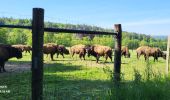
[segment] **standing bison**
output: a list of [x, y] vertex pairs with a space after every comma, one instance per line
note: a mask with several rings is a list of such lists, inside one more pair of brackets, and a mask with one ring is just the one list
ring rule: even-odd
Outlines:
[[11, 58], [16, 57], [18, 59], [22, 58], [22, 52], [17, 48], [13, 47], [10, 45], [0, 45], [0, 72], [3, 72], [1, 71], [6, 72], [5, 67], [4, 69], [5, 62], [9, 60]]
[[58, 45], [47, 43], [48, 44], [44, 44], [43, 47], [43, 53], [48, 55], [49, 54], [50, 54], [52, 62], [54, 60], [53, 57], [54, 54], [58, 52]]
[[105, 56], [107, 62], [107, 60], [108, 56], [111, 60], [112, 62], [112, 49], [111, 48], [107, 46], [97, 45], [93, 45], [88, 47], [87, 46], [87, 50], [88, 56], [92, 55], [93, 56], [96, 58], [96, 63], [98, 63], [100, 56]]
[[77, 44], [79, 45], [75, 45], [70, 48], [70, 52], [73, 58], [74, 54], [79, 54], [79, 58], [82, 59], [82, 56], [85, 61], [86, 50], [86, 46], [81, 44]]
[[58, 59], [58, 55], [61, 54], [63, 57], [64, 59], [64, 54], [69, 54], [69, 50], [67, 49], [66, 48], [64, 45], [58, 45], [58, 49], [57, 56]]
[[130, 54], [129, 50], [127, 46], [122, 46], [121, 52], [122, 53], [120, 54], [126, 58], [130, 58]]
[[148, 59], [149, 61], [149, 57], [152, 56], [154, 59], [154, 63], [156, 59], [158, 62], [158, 57], [164, 57], [162, 58], [166, 59], [166, 54], [163, 52], [162, 52], [160, 48], [154, 48], [148, 47], [150, 48], [145, 49], [145, 53], [144, 56], [146, 61]]
[[166, 59], [166, 54], [163, 52], [162, 52], [160, 48], [156, 48], [147, 46], [142, 46], [136, 49], [137, 55], [138, 60], [139, 59], [140, 55], [144, 55], [145, 60], [149, 59], [150, 56], [153, 56], [155, 62], [156, 59], [158, 62], [158, 57], [164, 57], [162, 58]]

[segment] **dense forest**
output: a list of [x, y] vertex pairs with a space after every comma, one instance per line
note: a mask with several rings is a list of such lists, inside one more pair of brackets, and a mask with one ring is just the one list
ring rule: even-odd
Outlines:
[[[67, 46], [71, 46], [73, 45], [82, 43], [83, 44], [99, 44], [106, 45], [112, 47], [114, 47], [114, 41], [113, 36], [109, 35], [91, 35], [79, 34], [59, 33], [55, 34], [53, 33], [49, 33], [45, 32], [44, 37], [44, 43], [53, 42], [58, 44], [62, 44]], [[123, 31], [122, 41], [122, 45], [126, 45], [127, 46], [131, 49], [135, 49], [140, 46], [145, 45], [151, 46], [154, 47], [158, 47], [162, 49], [162, 50], [166, 50], [166, 41], [168, 40], [164, 39], [154, 38], [148, 35], [142, 34], [132, 33]], [[4, 28], [0, 28], [0, 43], [11, 44], [24, 44], [31, 45], [32, 43], [32, 39], [31, 41], [32, 36], [31, 34], [31, 30], [21, 29], [14, 29]], [[77, 25], [70, 24], [66, 24], [49, 22], [45, 22], [45, 27], [57, 28], [61, 28], [83, 30], [103, 31], [112, 32], [115, 30], [111, 29], [106, 29], [99, 27], [95, 26], [91, 26], [82, 24], [82, 25], [77, 24]], [[5, 24], [10, 25], [31, 25], [31, 20], [29, 19], [24, 19], [4, 18], [0, 18], [0, 25], [4, 25]]]

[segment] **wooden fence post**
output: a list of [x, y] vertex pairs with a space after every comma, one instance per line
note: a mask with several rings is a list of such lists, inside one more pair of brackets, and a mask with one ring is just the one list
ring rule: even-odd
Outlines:
[[167, 46], [167, 50], [166, 61], [166, 75], [168, 75], [169, 69], [169, 64], [170, 58], [169, 60], [170, 56], [170, 36], [168, 36]]
[[32, 30], [32, 69], [31, 67], [32, 73], [32, 100], [42, 100], [43, 98], [43, 47], [44, 31], [44, 9], [40, 8], [33, 8], [33, 13]]
[[115, 37], [115, 44], [114, 59], [114, 80], [115, 82], [120, 81], [120, 77], [121, 63], [121, 47], [122, 33], [121, 24], [115, 24], [114, 26], [114, 30], [117, 34]]

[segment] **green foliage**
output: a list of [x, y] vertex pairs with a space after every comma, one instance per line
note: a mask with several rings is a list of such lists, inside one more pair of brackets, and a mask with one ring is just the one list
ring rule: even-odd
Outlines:
[[[44, 43], [53, 42], [53, 43], [62, 44], [66, 46], [71, 46], [77, 44], [97, 44], [109, 46], [113, 48], [114, 46], [115, 41], [113, 37], [111, 36], [99, 35], [95, 35], [94, 39], [93, 36], [94, 35], [87, 35], [83, 34], [79, 36], [81, 37], [75, 35], [76, 33], [75, 34], [61, 33], [53, 34], [55, 33], [48, 33], [48, 32], [44, 34]], [[131, 49], [135, 49], [140, 46], [146, 45], [154, 47], [158, 47], [162, 49], [162, 50], [166, 50], [166, 45], [167, 41], [163, 39], [156, 39], [151, 37], [151, 36], [143, 34], [132, 33], [126, 32], [122, 32], [122, 45], [127, 46]], [[1, 29], [0, 30], [0, 43], [17, 44], [26, 44], [31, 45], [32, 43], [31, 37], [32, 39], [31, 31], [29, 30], [17, 29], [13, 29], [3, 28]], [[113, 29], [106, 29], [99, 27], [95, 26], [91, 26], [83, 24], [82, 25], [76, 24], [78, 25], [66, 24], [49, 22], [45, 22], [45, 27], [60, 28], [73, 29], [82, 30], [101, 31], [113, 32]], [[22, 19], [4, 18], [0, 18], [0, 24], [23, 25], [31, 25], [31, 20], [27, 19]], [[92, 39], [91, 41], [89, 38], [90, 36]]]
[[7, 43], [7, 36], [8, 38], [7, 34], [7, 30], [5, 28], [1, 28], [3, 29], [0, 29], [0, 43]]
[[27, 38], [28, 40], [26, 33], [24, 31], [17, 29], [13, 29], [8, 33], [8, 37], [7, 40], [9, 44], [26, 44]]

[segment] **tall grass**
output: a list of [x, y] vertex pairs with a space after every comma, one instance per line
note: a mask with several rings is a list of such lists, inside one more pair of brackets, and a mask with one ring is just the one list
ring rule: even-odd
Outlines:
[[165, 77], [161, 74], [159, 72], [157, 73], [153, 71], [151, 63], [148, 61], [146, 61], [146, 65], [144, 74], [142, 75], [138, 70], [134, 69], [134, 76], [133, 80], [129, 81], [123, 80], [120, 82], [119, 87], [116, 87], [112, 85], [110, 85], [110, 89], [108, 93], [108, 97], [111, 100], [170, 100], [170, 77]]

